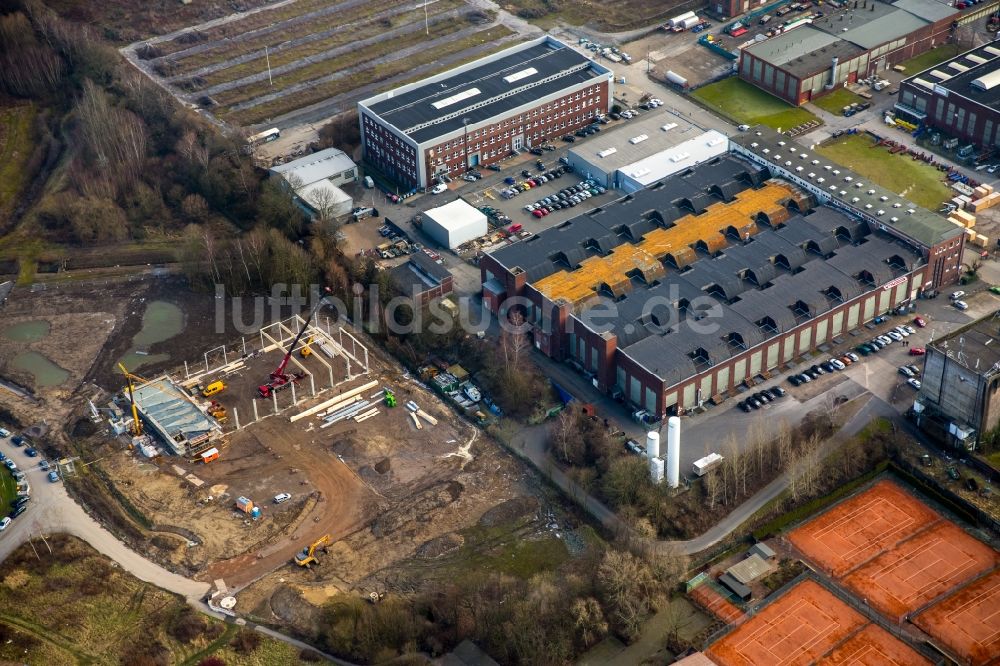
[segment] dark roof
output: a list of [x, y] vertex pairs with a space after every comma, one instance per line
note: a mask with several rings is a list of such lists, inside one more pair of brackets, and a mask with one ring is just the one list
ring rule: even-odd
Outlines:
[[[904, 81], [932, 92], [935, 85], [997, 111], [1000, 110], [1000, 39], [986, 45], [973, 49], [909, 77]], [[981, 84], [972, 84], [982, 78]]]
[[[809, 214], [794, 216], [777, 229], [764, 229], [742, 244], [733, 244], [715, 257], [699, 251], [697, 260], [683, 271], [668, 269], [666, 275], [650, 286], [635, 277], [631, 290], [615, 299], [604, 293], [598, 303], [571, 317], [597, 333], [617, 336], [617, 348], [670, 386], [679, 383], [705, 367], [697, 357], [714, 366], [770, 338], [790, 330], [919, 266], [923, 259], [911, 249], [881, 232], [870, 233], [866, 224], [856, 230], [860, 235], [854, 240], [836, 234], [839, 228], [855, 229], [852, 220], [838, 211], [817, 209]], [[706, 335], [696, 323], [706, 315], [715, 330]], [[873, 276], [876, 285], [870, 285], [862, 270]], [[783, 266], [778, 257], [790, 260]]]
[[760, 169], [741, 160], [726, 156], [670, 177], [651, 186], [579, 215], [539, 233], [527, 240], [513, 244], [490, 253], [493, 258], [508, 269], [521, 268], [526, 272], [528, 282], [535, 282], [565, 267], [557, 262], [565, 259], [572, 269], [584, 258], [598, 254], [597, 248], [606, 251], [627, 242], [637, 243], [644, 234], [659, 226], [666, 226], [692, 212], [682, 207], [691, 203], [701, 206], [719, 201], [718, 196], [712, 197], [708, 192], [718, 183], [724, 184], [731, 195], [748, 187], [749, 182], [761, 182]]
[[1000, 317], [992, 314], [975, 321], [929, 343], [929, 346], [977, 374], [994, 376], [1000, 372]]
[[411, 294], [416, 286], [418, 292], [428, 291], [438, 286], [447, 278], [451, 276], [450, 272], [442, 266], [433, 261], [421, 251], [410, 256], [408, 261], [396, 267], [391, 270], [392, 277], [398, 286]]
[[719, 583], [726, 587], [741, 599], [749, 599], [752, 595], [752, 590], [748, 587], [737, 580], [731, 574], [725, 573], [719, 577]]
[[[361, 102], [372, 112], [419, 143], [463, 128], [463, 118], [468, 119], [470, 126], [509, 114], [513, 109], [534, 102], [575, 84], [608, 76], [610, 71], [550, 36], [522, 45], [506, 55], [490, 56], [443, 74]], [[442, 103], [457, 96], [461, 98], [449, 104]], [[514, 75], [517, 80], [504, 80]]]

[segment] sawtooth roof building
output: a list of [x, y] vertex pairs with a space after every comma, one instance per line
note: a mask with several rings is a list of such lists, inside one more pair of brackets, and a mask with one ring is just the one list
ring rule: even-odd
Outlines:
[[495, 163], [515, 152], [544, 143], [589, 124], [596, 114], [609, 112], [612, 101], [613, 72], [550, 36], [543, 36], [437, 75], [358, 102], [360, 128], [365, 160], [393, 180], [411, 188], [425, 188], [442, 174], [454, 176], [474, 167]]
[[940, 130], [951, 136], [985, 147], [1000, 144], [1000, 39], [991, 43], [968, 51], [907, 78], [900, 84], [898, 101], [895, 108], [903, 117]]
[[[722, 156], [482, 257], [480, 264], [484, 301], [496, 313], [507, 317], [511, 308], [519, 309], [530, 327], [535, 347], [551, 357], [569, 362], [591, 378], [595, 386], [658, 419], [698, 407], [705, 401], [721, 402], [819, 346], [839, 338], [877, 316], [916, 298], [930, 284], [931, 254], [918, 240], [871, 222], [850, 206], [787, 179], [767, 162], [747, 159], [747, 152]], [[929, 238], [938, 234], [915, 221], [909, 231]]]
[[850, 1], [840, 8], [824, 4], [822, 15], [812, 19], [810, 23], [792, 29], [741, 50], [738, 75], [752, 84], [793, 104], [800, 105], [844, 85], [879, 73], [947, 41], [952, 31], [952, 23], [960, 10], [933, 0], [900, 0], [890, 3], [873, 0]]

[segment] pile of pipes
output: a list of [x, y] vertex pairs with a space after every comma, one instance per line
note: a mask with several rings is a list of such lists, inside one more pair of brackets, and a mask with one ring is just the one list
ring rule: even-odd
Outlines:
[[353, 419], [359, 423], [373, 417], [379, 413], [377, 406], [380, 397], [384, 396], [384, 389], [364, 400], [361, 394], [378, 386], [378, 381], [372, 381], [290, 417], [291, 422], [315, 415], [324, 422], [319, 428], [325, 428], [348, 419]]
[[406, 407], [410, 416], [413, 421], [415, 426], [418, 430], [422, 430], [423, 426], [420, 420], [422, 418], [432, 425], [437, 425], [437, 420], [433, 417], [422, 410], [419, 407], [413, 400], [406, 402]]

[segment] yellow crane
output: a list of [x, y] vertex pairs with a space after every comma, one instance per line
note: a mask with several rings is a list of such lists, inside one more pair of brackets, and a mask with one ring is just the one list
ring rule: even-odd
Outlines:
[[300, 566], [308, 568], [313, 564], [318, 564], [319, 560], [315, 556], [315, 551], [320, 548], [325, 554], [327, 551], [326, 545], [332, 541], [331, 536], [327, 534], [321, 537], [316, 541], [312, 543], [309, 547], [305, 548], [295, 556], [295, 563]]
[[138, 413], [134, 397], [134, 386], [133, 381], [137, 380], [143, 383], [149, 383], [145, 379], [128, 371], [122, 362], [117, 364], [126, 378], [127, 382], [127, 387], [130, 401], [133, 420], [133, 434], [136, 436], [142, 436], [142, 425]]

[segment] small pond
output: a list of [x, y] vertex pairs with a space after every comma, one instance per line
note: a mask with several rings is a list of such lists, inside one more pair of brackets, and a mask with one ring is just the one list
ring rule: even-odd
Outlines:
[[50, 325], [48, 321], [42, 320], [35, 320], [12, 325], [7, 327], [2, 330], [3, 337], [9, 340], [20, 342], [34, 342], [42, 339], [48, 335], [50, 331]]
[[40, 388], [56, 386], [65, 382], [69, 375], [67, 371], [58, 366], [45, 356], [33, 351], [28, 351], [16, 355], [11, 362], [11, 367], [19, 371], [30, 373], [34, 377], [36, 386]]
[[152, 301], [147, 306], [142, 319], [142, 326], [140, 330], [132, 340], [132, 347], [121, 361], [129, 370], [133, 371], [140, 366], [165, 361], [170, 358], [169, 353], [149, 354], [148, 349], [152, 345], [169, 339], [179, 334], [184, 329], [184, 315], [182, 310], [174, 304], [164, 301]]

